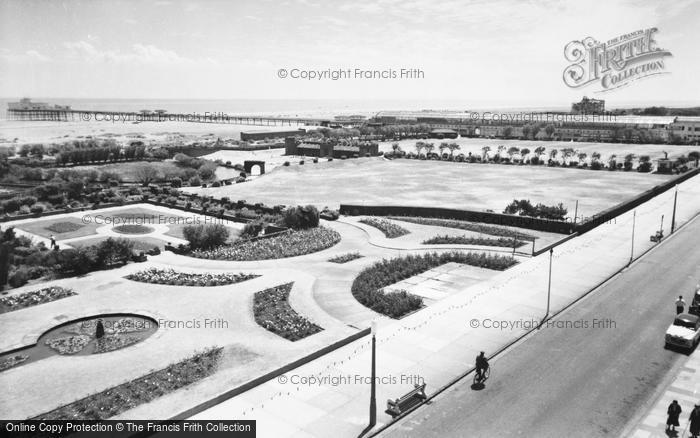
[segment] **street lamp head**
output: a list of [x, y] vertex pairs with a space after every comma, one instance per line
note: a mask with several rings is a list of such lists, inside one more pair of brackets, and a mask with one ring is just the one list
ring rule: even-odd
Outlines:
[[377, 323], [374, 319], [371, 323], [371, 332], [372, 336], [376, 336], [377, 332]]

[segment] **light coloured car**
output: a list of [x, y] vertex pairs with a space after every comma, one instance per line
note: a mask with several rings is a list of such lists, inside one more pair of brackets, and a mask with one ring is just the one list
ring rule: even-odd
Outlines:
[[691, 350], [700, 342], [700, 317], [698, 316], [687, 313], [683, 313], [676, 316], [673, 323], [667, 330], [665, 338], [666, 347], [675, 346]]

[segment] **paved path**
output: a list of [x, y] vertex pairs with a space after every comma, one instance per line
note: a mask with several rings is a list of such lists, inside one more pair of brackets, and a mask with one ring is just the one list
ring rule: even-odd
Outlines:
[[[686, 438], [690, 436], [688, 430], [688, 417], [695, 404], [700, 404], [700, 348], [696, 350], [687, 360], [682, 360], [682, 366], [677, 374], [673, 375], [671, 380], [660, 395], [655, 402], [638, 423], [633, 426], [627, 436], [631, 438], [640, 438], [671, 437]], [[679, 421], [680, 427], [676, 428], [677, 434], [666, 432], [667, 409], [672, 400], [677, 400], [683, 410]]]
[[[545, 254], [526, 261], [491, 279], [463, 290], [399, 321], [382, 320], [379, 327], [377, 370], [383, 381], [378, 387], [379, 424], [390, 422], [390, 417], [380, 412], [385, 400], [404, 393], [413, 385], [410, 376], [418, 376], [427, 382], [429, 392], [448, 383], [471, 367], [478, 351], [495, 351], [527, 332], [527, 327], [504, 331], [482, 328], [486, 320], [530, 321], [541, 317], [545, 314], [549, 255]], [[362, 378], [368, 375], [370, 360], [368, 339], [362, 339], [289, 373], [286, 381], [271, 381], [199, 414], [195, 418], [253, 418], [258, 420], [258, 437], [306, 436], [357, 436], [367, 424], [369, 388]], [[625, 266], [630, 258], [630, 245], [633, 216], [630, 212], [558, 247], [554, 252], [551, 308], [555, 311], [569, 304]], [[674, 192], [667, 192], [639, 207], [636, 216], [635, 251], [637, 255], [654, 245], [648, 238], [658, 228], [662, 214], [666, 214], [665, 229], [668, 235]], [[700, 178], [693, 178], [680, 186], [677, 222], [684, 223], [700, 211]], [[323, 380], [308, 383], [302, 379], [309, 377]], [[351, 376], [348, 382], [340, 376]], [[477, 328], [469, 327], [476, 320]]]
[[696, 219], [684, 229], [571, 309], [558, 316], [548, 325], [493, 362], [492, 376], [484, 390], [474, 392], [470, 375], [400, 422], [381, 436], [390, 437], [494, 437], [532, 436], [537, 437], [580, 437], [584, 438], [618, 436], [640, 407], [653, 396], [657, 386], [663, 383], [667, 373], [680, 369], [687, 356], [663, 348], [665, 331], [675, 316], [674, 299], [681, 291], [689, 299], [700, 274], [700, 257], [694, 237], [700, 233], [700, 220]]

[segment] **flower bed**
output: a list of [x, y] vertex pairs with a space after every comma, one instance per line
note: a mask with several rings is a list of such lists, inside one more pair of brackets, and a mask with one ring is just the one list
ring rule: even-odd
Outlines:
[[34, 291], [4, 297], [0, 298], [0, 314], [53, 301], [75, 295], [78, 295], [72, 290], [56, 286], [54, 286]]
[[153, 232], [155, 230], [151, 227], [137, 224], [129, 224], [125, 225], [119, 225], [112, 228], [113, 231], [122, 234], [148, 234]]
[[249, 261], [275, 259], [298, 256], [308, 254], [329, 248], [338, 243], [341, 238], [340, 234], [333, 230], [323, 227], [319, 227], [303, 230], [290, 230], [268, 238], [243, 241], [229, 245], [222, 246], [209, 250], [194, 250], [189, 254], [194, 257], [219, 260], [244, 261]]
[[384, 233], [387, 238], [396, 238], [410, 233], [408, 230], [384, 219], [368, 218], [364, 218], [358, 222], [369, 225], [374, 227], [380, 230]]
[[139, 378], [97, 393], [33, 418], [37, 420], [62, 420], [79, 418], [85, 420], [101, 420], [113, 417], [121, 413], [143, 404], [198, 381], [214, 373], [222, 354], [223, 348], [212, 348], [184, 360]]
[[296, 341], [324, 330], [323, 329], [305, 318], [292, 309], [288, 301], [289, 296], [293, 283], [289, 283], [254, 293], [254, 316], [257, 323], [266, 329], [282, 337], [291, 341]]
[[341, 264], [349, 262], [356, 259], [362, 258], [363, 256], [357, 252], [352, 252], [354, 253], [349, 253], [340, 255], [333, 257], [328, 260], [330, 262]]
[[64, 355], [71, 355], [79, 352], [83, 350], [90, 340], [90, 336], [86, 335], [75, 335], [73, 336], [68, 336], [46, 340], [44, 343], [54, 350], [59, 354]]
[[98, 340], [97, 340], [93, 354], [104, 353], [114, 351], [131, 345], [136, 343], [140, 341], [141, 339], [135, 336], [106, 336]]
[[438, 226], [452, 228], [461, 229], [496, 236], [524, 239], [532, 241], [538, 238], [533, 235], [505, 228], [477, 223], [448, 219], [427, 218], [419, 217], [392, 217], [389, 219], [424, 225]]
[[13, 356], [6, 358], [0, 361], [0, 372], [8, 369], [18, 365], [26, 361], [30, 357], [22, 354], [18, 354]]
[[475, 245], [483, 246], [506, 247], [512, 248], [513, 247], [519, 247], [527, 243], [519, 239], [514, 242], [514, 239], [502, 237], [496, 239], [476, 237], [460, 236], [453, 236], [445, 235], [443, 236], [437, 236], [424, 241], [423, 244], [452, 244]]
[[237, 273], [239, 274], [227, 273], [218, 274], [206, 273], [185, 273], [176, 271], [173, 269], [166, 269], [150, 268], [133, 274], [127, 275], [125, 279], [147, 283], [186, 286], [218, 286], [234, 284], [259, 277], [259, 275]]
[[377, 312], [393, 318], [399, 318], [422, 307], [423, 303], [422, 298], [400, 291], [385, 293], [381, 289], [385, 287], [449, 262], [453, 262], [497, 270], [504, 270], [518, 262], [514, 258], [497, 255], [488, 255], [480, 253], [447, 252], [442, 254], [432, 253], [417, 255], [413, 255], [380, 261], [360, 272], [353, 282], [351, 289], [353, 295], [360, 303]]

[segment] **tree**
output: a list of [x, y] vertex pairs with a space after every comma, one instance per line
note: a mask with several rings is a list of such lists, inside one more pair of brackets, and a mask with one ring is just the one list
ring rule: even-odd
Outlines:
[[514, 146], [513, 146], [508, 149], [507, 153], [509, 156], [511, 160], [512, 160], [514, 156], [520, 152], [520, 149]]
[[503, 152], [507, 151], [506, 150], [506, 147], [503, 145], [499, 145], [497, 149], [498, 154], [499, 158], [502, 157]]
[[136, 168], [135, 173], [135, 179], [139, 182], [145, 187], [158, 178], [159, 174], [158, 170], [153, 166], [149, 164], [142, 164]]
[[568, 164], [570, 157], [574, 156], [575, 152], [576, 151], [572, 148], [565, 148], [561, 150], [563, 162], [564, 164]]
[[556, 130], [556, 129], [553, 125], [549, 124], [545, 127], [545, 132], [550, 139]]
[[482, 146], [482, 151], [483, 161], [484, 161], [488, 160], [489, 156], [488, 154], [491, 150], [490, 146], [484, 146], [483, 148]]
[[450, 151], [450, 156], [453, 156], [455, 150], [459, 150], [461, 149], [460, 145], [455, 142], [450, 142], [447, 147]]
[[577, 156], [579, 160], [580, 163], [583, 163], [587, 157], [587, 154], [583, 152], [579, 152]]
[[556, 157], [558, 153], [558, 150], [556, 149], [552, 149], [549, 154], [551, 160], [554, 160]]
[[415, 147], [417, 155], [419, 156], [421, 152], [425, 147], [425, 142], [421, 141], [419, 141], [415, 143]]
[[426, 143], [424, 147], [425, 147], [426, 152], [426, 156], [430, 156], [430, 155], [435, 148], [435, 147], [434, 143]]
[[520, 154], [522, 158], [523, 162], [525, 162], [526, 161], [528, 156], [531, 152], [529, 148], [523, 148], [520, 150]]
[[442, 156], [444, 152], [444, 150], [448, 148], [448, 143], [446, 142], [441, 142], [438, 148], [440, 152], [441, 157]]

